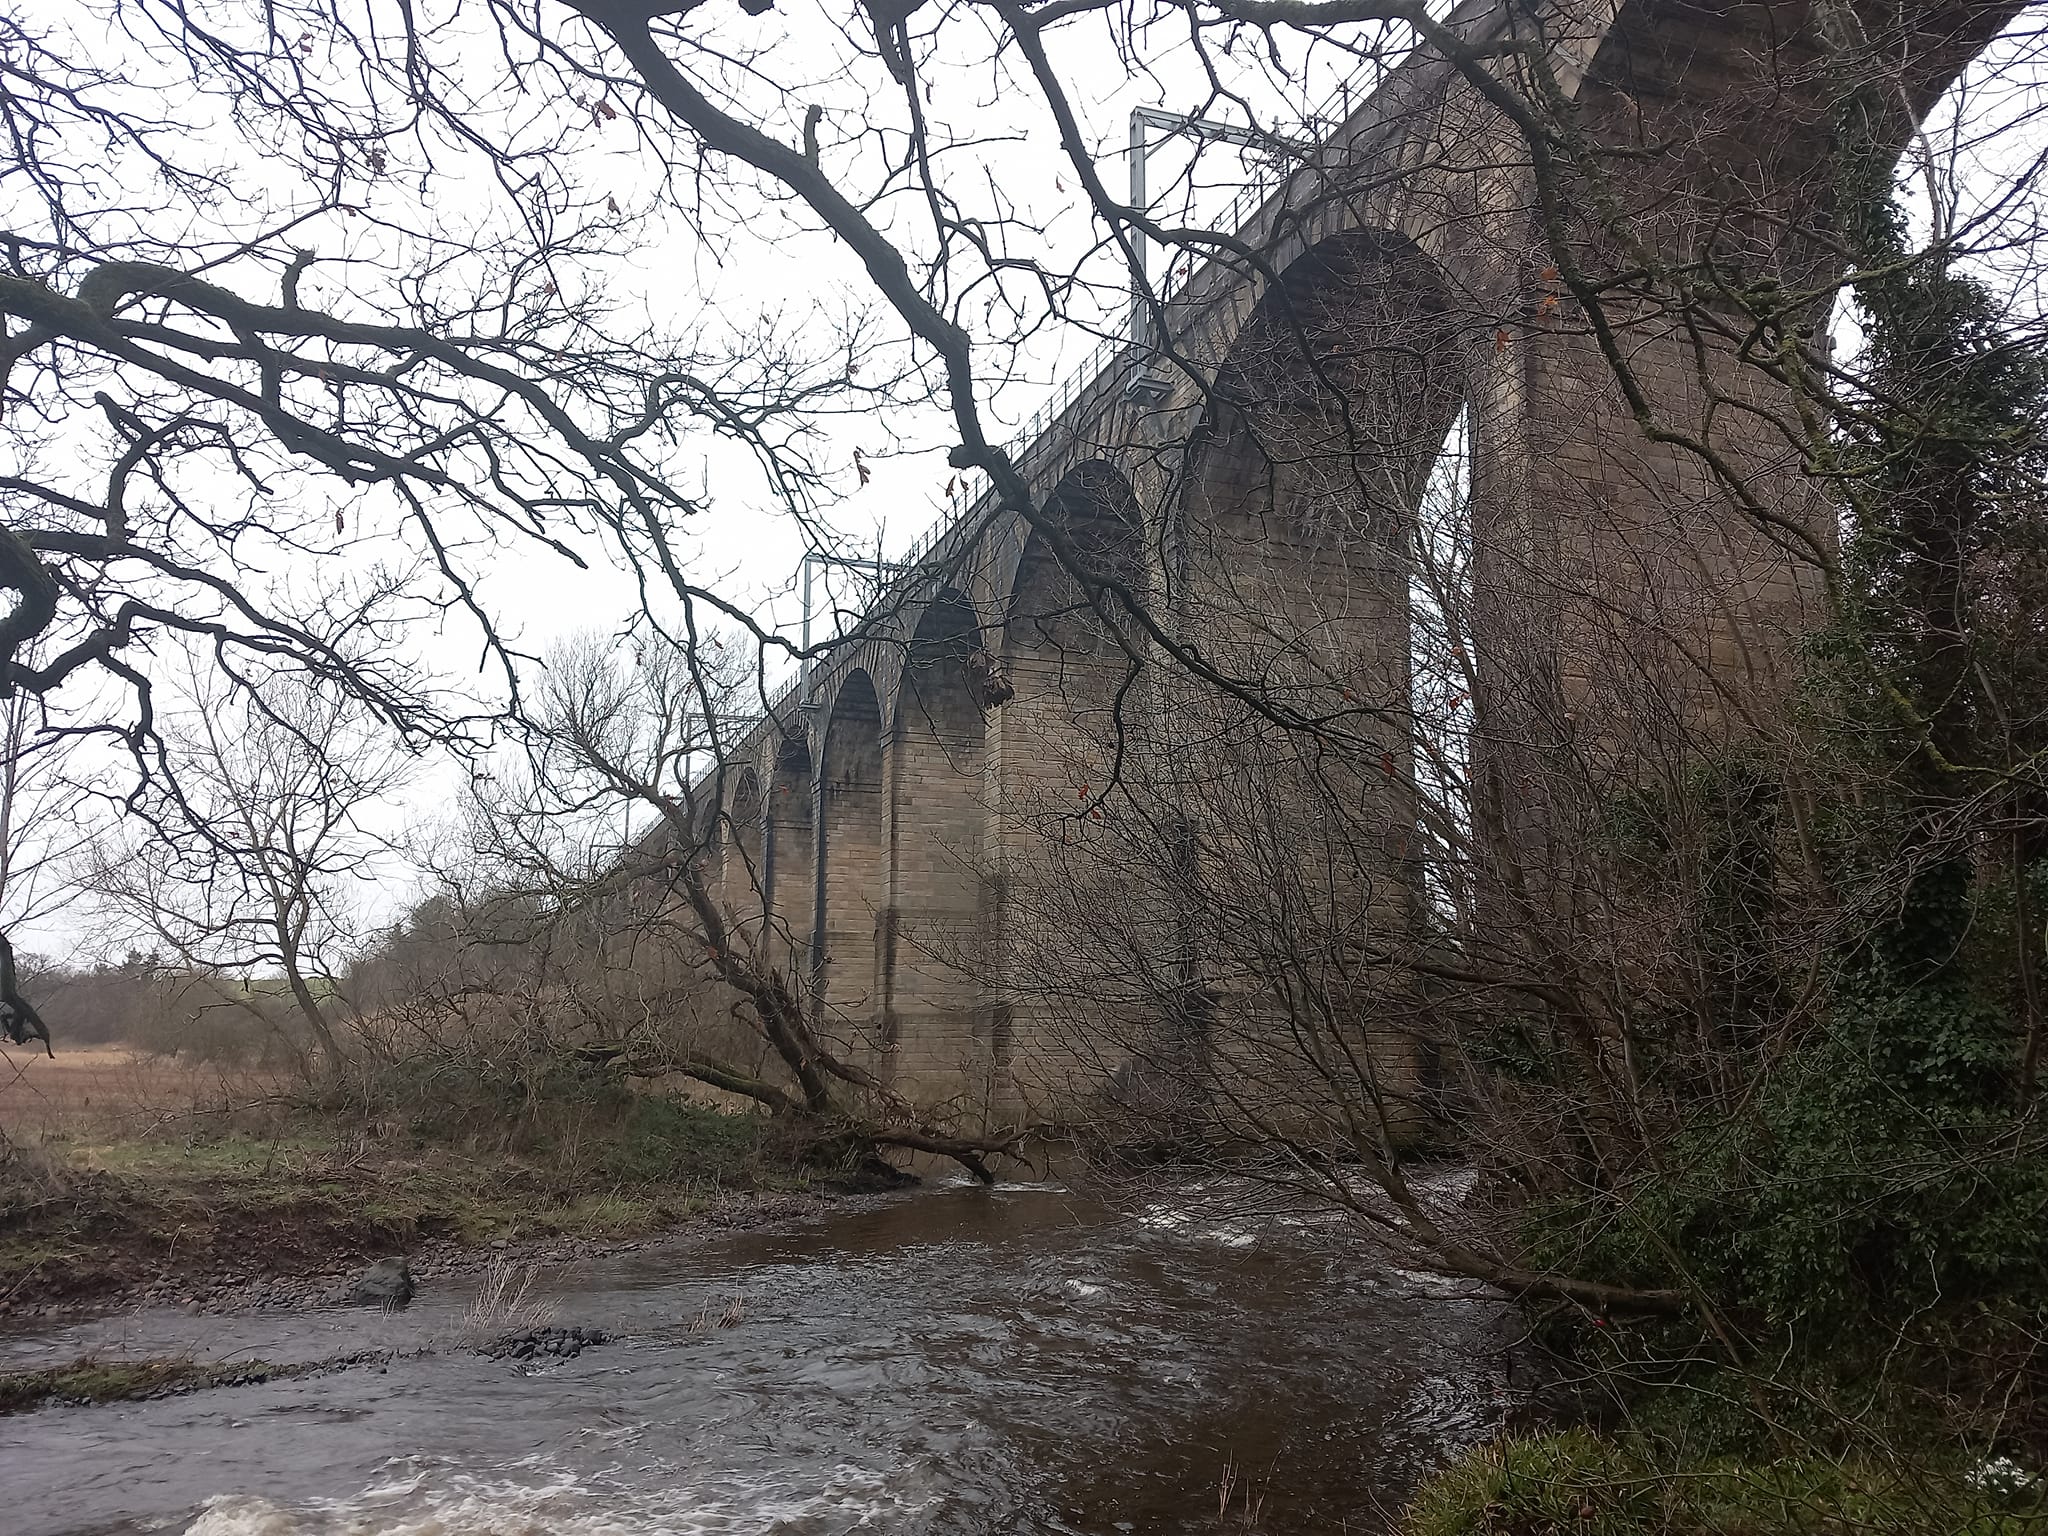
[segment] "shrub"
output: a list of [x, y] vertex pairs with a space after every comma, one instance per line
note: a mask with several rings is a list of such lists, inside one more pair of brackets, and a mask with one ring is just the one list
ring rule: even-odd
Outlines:
[[422, 1141], [515, 1155], [546, 1167], [563, 1183], [600, 1186], [735, 1181], [749, 1178], [764, 1143], [761, 1117], [722, 1111], [637, 1086], [607, 1064], [556, 1054], [421, 1052], [393, 1062], [359, 1062], [348, 1078], [332, 1086], [330, 1107], [371, 1120], [394, 1122]]

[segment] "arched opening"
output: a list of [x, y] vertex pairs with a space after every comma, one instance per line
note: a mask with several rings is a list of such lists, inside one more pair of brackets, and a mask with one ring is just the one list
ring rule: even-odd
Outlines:
[[1184, 566], [1183, 628], [1262, 703], [1308, 728], [1289, 731], [1240, 701], [1220, 700], [1208, 730], [1243, 733], [1255, 758], [1275, 751], [1291, 760], [1307, 737], [1318, 798], [1355, 798], [1374, 810], [1340, 827], [1319, 816], [1308, 833], [1346, 840], [1341, 863], [1361, 869], [1376, 903], [1393, 913], [1411, 897], [1416, 739], [1413, 653], [1421, 508], [1467, 398], [1465, 326], [1434, 263], [1403, 236], [1362, 229], [1328, 238], [1299, 257], [1254, 309], [1219, 374], [1210, 411], [1196, 438], [1180, 533]]
[[890, 895], [881, 945], [886, 1040], [894, 1052], [894, 1069], [905, 1090], [931, 1101], [985, 1093], [988, 1061], [980, 1022], [985, 931], [984, 870], [986, 730], [984, 708], [995, 672], [971, 603], [949, 589], [930, 600], [912, 636], [896, 696], [890, 739]]
[[1335, 712], [1363, 733], [1399, 726], [1408, 690], [1408, 615], [1416, 507], [1465, 397], [1463, 345], [1449, 294], [1433, 263], [1400, 235], [1362, 229], [1331, 237], [1299, 256], [1253, 310], [1219, 373], [1206, 419], [1195, 436], [1181, 535], [1193, 626], [1223, 644], [1219, 660], [1309, 711], [1327, 711], [1330, 692], [1354, 708]]
[[735, 770], [725, 802], [725, 861], [731, 876], [743, 887], [759, 884], [762, 865], [762, 776], [744, 764]]
[[1002, 648], [1005, 698], [991, 716], [988, 778], [997, 795], [991, 825], [993, 974], [996, 990], [991, 1042], [995, 1067], [1013, 1074], [1014, 1087], [1040, 1108], [1054, 1108], [1088, 1086], [1087, 1052], [1077, 1034], [1092, 1026], [1074, 1015], [1071, 999], [1093, 990], [1089, 957], [1113, 950], [1105, 935], [1107, 891], [1128, 880], [1109, 847], [1102, 818], [1128, 808], [1127, 801], [1104, 806], [1124, 746], [1149, 735], [1137, 661], [1145, 652], [1116, 585], [1144, 600], [1148, 589], [1142, 512], [1125, 477], [1110, 465], [1090, 461], [1069, 472], [1046, 501], [1044, 518], [1083, 572], [1077, 577], [1041, 528], [1028, 534], [1009, 597]]
[[756, 952], [763, 934], [766, 914], [762, 793], [760, 775], [752, 765], [742, 763], [728, 768], [724, 775], [723, 802], [718, 811], [715, 828], [717, 864], [716, 892], [724, 911], [730, 935], [745, 949]]
[[818, 818], [816, 901], [812, 943], [815, 995], [823, 1028], [844, 1047], [869, 1030], [876, 1011], [877, 925], [883, 906], [887, 861], [881, 714], [874, 684], [865, 671], [850, 672], [835, 694], [823, 739], [817, 796]]
[[1472, 422], [1468, 405], [1455, 420], [1418, 503], [1411, 591], [1411, 705], [1413, 717], [1420, 899], [1437, 930], [1454, 935], [1468, 934], [1476, 921], [1472, 874], [1472, 777], [1477, 684], [1473, 605]]
[[[1127, 480], [1110, 465], [1091, 461], [1068, 473], [1048, 499], [1043, 513], [1087, 574], [1079, 578], [1058, 558], [1046, 533], [1035, 528], [1027, 538], [1010, 595], [1002, 644], [1006, 680], [1014, 695], [1003, 702], [1001, 720], [1023, 722], [1030, 735], [1023, 740], [1052, 748], [1050, 755], [1089, 777], [1090, 757], [1076, 757], [1084, 742], [1100, 744], [1114, 737], [1116, 722], [1109, 718], [1119, 692], [1132, 679], [1132, 647], [1118, 631], [1127, 622], [1125, 604], [1110, 588], [1121, 585], [1143, 599], [1146, 589], [1142, 515]], [[1005, 765], [1004, 790], [1017, 782], [1010, 769], [1050, 771], [1054, 764], [1015, 757]]]
[[1383, 1136], [1413, 1125], [1420, 1082], [1413, 964], [1427, 940], [1420, 791], [1415, 663], [1423, 504], [1467, 397], [1468, 323], [1434, 262], [1405, 237], [1377, 229], [1329, 236], [1296, 259], [1255, 306], [1218, 374], [1207, 416], [1195, 438], [1178, 528], [1179, 627], [1228, 681], [1205, 686], [1170, 677], [1162, 718], [1177, 740], [1163, 752], [1160, 873], [1183, 911], [1160, 1067], [1196, 1075], [1183, 1093], [1293, 1117], [1323, 1116], [1333, 1135], [1356, 1106], [1372, 1105]]
[[815, 873], [816, 835], [812, 760], [808, 744], [802, 735], [789, 735], [779, 740], [770, 780], [765, 815], [765, 859], [766, 901], [776, 945], [774, 960], [794, 980], [807, 970], [812, 928], [815, 917]]

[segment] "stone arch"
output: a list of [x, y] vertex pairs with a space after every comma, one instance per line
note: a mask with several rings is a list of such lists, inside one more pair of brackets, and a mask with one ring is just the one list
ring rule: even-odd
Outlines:
[[[1143, 638], [1118, 598], [1067, 569], [1044, 530], [1030, 528], [1002, 598], [1004, 699], [990, 717], [988, 781], [992, 789], [990, 922], [994, 977], [990, 1027], [991, 1054], [1004, 1083], [1042, 1110], [1056, 1110], [1085, 1092], [1083, 1058], [1101, 1054], [1083, 1050], [1062, 998], [1073, 998], [1080, 953], [1111, 949], [1077, 914], [1103, 882], [1128, 883], [1096, 826], [1120, 743], [1149, 738], [1149, 697], [1133, 653], [1145, 655]], [[1092, 458], [1070, 468], [1044, 502], [1043, 517], [1079, 558], [1084, 572], [1124, 586], [1144, 602], [1149, 590], [1144, 515], [1127, 478], [1109, 462]]]
[[735, 840], [757, 850], [763, 799], [761, 775], [752, 763], [741, 763], [734, 769], [727, 814]]
[[763, 795], [760, 775], [752, 764], [740, 763], [731, 767], [719, 834], [723, 857], [723, 880], [728, 902], [742, 911], [763, 882]]
[[1254, 307], [1219, 370], [1203, 419], [1193, 434], [1173, 563], [1182, 579], [1186, 630], [1216, 638], [1230, 662], [1287, 702], [1405, 757], [1411, 562], [1416, 506], [1466, 398], [1469, 317], [1462, 315], [1434, 262], [1409, 239], [1390, 230], [1359, 228], [1326, 237], [1300, 254]]
[[1709, 244], [1724, 273], [1752, 275], [1774, 272], [1790, 287], [1802, 287], [1839, 269], [1839, 251], [1830, 239], [1839, 184], [1843, 101], [1864, 87], [1875, 153], [1890, 159], [1903, 150], [1915, 128], [1974, 58], [2025, 9], [2024, 0], [1906, 0], [1896, 5], [1842, 8], [1831, 18], [1815, 0], [1730, 0], [1708, 8], [1668, 0], [1623, 0], [1575, 83], [1578, 125], [1595, 147], [1612, 147], [1627, 156], [1622, 196], [1633, 202], [1637, 237], [1688, 261]]
[[[1005, 598], [1001, 662], [1005, 696], [996, 717], [1000, 742], [991, 778], [1006, 813], [1029, 814], [1037, 791], [1056, 788], [1059, 811], [1068, 812], [1081, 785], [1102, 783], [1117, 730], [1141, 724], [1141, 699], [1132, 690], [1138, 636], [1117, 596], [1074, 576], [1058, 558], [1045, 532], [1029, 529]], [[1125, 476], [1103, 460], [1089, 460], [1068, 471], [1045, 501], [1043, 514], [1090, 572], [1132, 590], [1143, 601], [1148, 593], [1143, 513]]]
[[811, 936], [816, 913], [816, 787], [810, 743], [802, 732], [776, 737], [764, 816], [765, 902], [774, 939], [774, 961], [794, 979], [807, 971]]
[[[1086, 459], [1066, 472], [1046, 499], [1042, 517], [1067, 538], [1088, 571], [1143, 592], [1146, 586], [1143, 512], [1125, 474], [1104, 459]], [[1098, 654], [1106, 637], [1099, 617], [1090, 609], [1085, 586], [1063, 567], [1043, 530], [1030, 528], [1003, 598], [1005, 656], [1020, 656], [1050, 650], [1077, 658]]]
[[[1525, 273], [1523, 303], [1503, 319], [1515, 332], [1480, 427], [1483, 531], [1479, 621], [1492, 640], [1496, 706], [1516, 711], [1489, 734], [1557, 759], [1589, 755], [1607, 775], [1635, 779], [1763, 729], [1795, 675], [1804, 636], [1822, 612], [1837, 532], [1835, 505], [1805, 468], [1796, 405], [1743, 343], [1750, 322], [1732, 306], [1727, 328], [1695, 323], [1661, 283], [1639, 294], [1612, 284], [1602, 299], [1607, 323], [1625, 342], [1628, 395], [1570, 300]], [[1637, 268], [1647, 247], [1676, 268], [1710, 270], [1731, 292], [1771, 281], [1780, 293], [1817, 295], [1814, 311], [1784, 318], [1823, 329], [1843, 257], [1836, 229], [1847, 104], [1861, 92], [1871, 153], [1889, 163], [1945, 89], [2023, 7], [2008, 0], [1910, 0], [1893, 7], [1841, 6], [1830, 17], [1812, 0], [1739, 0], [1706, 9], [1658, 0], [1625, 0], [1589, 51], [1574, 85], [1576, 125], [1609, 174], [1603, 187], [1567, 186], [1575, 202], [1603, 196], [1632, 241], [1624, 251], [1590, 219], [1570, 256], [1596, 277]], [[1709, 445], [1768, 518], [1747, 509], [1701, 456], [1679, 440]], [[1502, 767], [1517, 782], [1550, 771], [1534, 758]], [[1689, 298], [1698, 311], [1724, 307], [1704, 283]], [[1669, 436], [1652, 442], [1637, 424], [1645, 410]]]
[[985, 941], [986, 711], [997, 676], [977, 611], [963, 593], [947, 587], [926, 601], [905, 651], [895, 694], [889, 736], [889, 897], [880, 944], [885, 1040], [905, 1089], [932, 1101], [984, 1094], [988, 1078], [982, 1007]]
[[875, 685], [867, 671], [855, 669], [840, 679], [827, 711], [816, 781], [816, 880], [811, 945], [814, 998], [826, 1031], [844, 1048], [871, 1028], [877, 1009], [877, 932], [885, 898], [887, 817], [884, 799], [882, 716]]
[[[1162, 725], [1179, 743], [1164, 752], [1162, 824], [1184, 828], [1189, 861], [1167, 879], [1195, 897], [1185, 952], [1198, 957], [1174, 1016], [1208, 1045], [1181, 1059], [1243, 1081], [1233, 1092], [1301, 1109], [1323, 1091], [1284, 1038], [1335, 1038], [1364, 1026], [1396, 1121], [1420, 1083], [1406, 1006], [1394, 992], [1402, 955], [1420, 940], [1415, 738], [1411, 669], [1417, 509], [1468, 395], [1468, 332], [1478, 329], [1427, 253], [1393, 230], [1359, 227], [1326, 236], [1302, 251], [1254, 306], [1223, 362], [1194, 439], [1176, 533], [1177, 625], [1222, 672], [1240, 679], [1269, 707], [1317, 727], [1292, 729], [1220, 689], [1166, 679]], [[1277, 1034], [1281, 1004], [1298, 1035]], [[1201, 978], [1215, 972], [1234, 979], [1213, 991]]]

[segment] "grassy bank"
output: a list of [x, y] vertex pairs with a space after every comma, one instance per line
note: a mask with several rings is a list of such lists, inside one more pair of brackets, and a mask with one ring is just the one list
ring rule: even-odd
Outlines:
[[30, 1411], [51, 1402], [93, 1404], [151, 1398], [221, 1386], [238, 1385], [305, 1373], [311, 1367], [280, 1365], [263, 1361], [224, 1363], [202, 1362], [187, 1358], [112, 1358], [86, 1357], [52, 1368], [0, 1373], [0, 1415]]
[[1604, 1436], [1579, 1428], [1509, 1440], [1470, 1453], [1428, 1481], [1407, 1513], [1403, 1536], [1639, 1536], [1648, 1531], [1680, 1536], [1809, 1536], [1866, 1532], [1870, 1536], [2022, 1536], [2048, 1529], [2048, 1510], [2039, 1481], [2009, 1461], [1890, 1455], [1701, 1456], [1665, 1440], [1639, 1434]]
[[[762, 1121], [584, 1075], [515, 1084], [450, 1070], [333, 1102], [271, 1094], [256, 1102], [177, 1103], [167, 1083], [157, 1083], [154, 1104], [111, 1103], [45, 1070], [41, 1121], [25, 1146], [18, 1114], [9, 1121], [15, 1167], [0, 1194], [0, 1310], [89, 1301], [142, 1287], [189, 1282], [196, 1286], [323, 1273], [436, 1240], [468, 1245], [550, 1238], [622, 1239], [667, 1228], [743, 1192], [803, 1188], [811, 1177], [765, 1137]], [[37, 1062], [18, 1081], [34, 1083]]]

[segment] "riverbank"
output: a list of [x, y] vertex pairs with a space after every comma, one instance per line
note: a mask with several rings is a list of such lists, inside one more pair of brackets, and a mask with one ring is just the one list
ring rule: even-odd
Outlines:
[[1792, 1444], [1745, 1454], [1711, 1454], [1660, 1437], [1633, 1432], [1603, 1434], [1576, 1427], [1508, 1438], [1474, 1449], [1426, 1479], [1400, 1524], [1400, 1536], [1636, 1536], [1649, 1531], [1675, 1536], [1844, 1536], [1844, 1532], [1880, 1536], [2035, 1536], [2048, 1527], [2048, 1502], [2040, 1475], [2009, 1456], [1964, 1456], [1954, 1447], [1869, 1446], [1857, 1453]]
[[660, 1188], [551, 1200], [534, 1188], [527, 1169], [500, 1165], [469, 1168], [467, 1178], [401, 1177], [394, 1190], [390, 1171], [353, 1169], [349, 1178], [249, 1185], [208, 1174], [165, 1181], [94, 1175], [67, 1193], [0, 1221], [0, 1322], [43, 1323], [133, 1307], [170, 1306], [209, 1313], [338, 1304], [365, 1265], [401, 1253], [421, 1284], [476, 1271], [492, 1263], [552, 1264], [627, 1252], [691, 1232], [748, 1231], [815, 1216], [847, 1201], [836, 1188]]
[[184, 1357], [112, 1358], [91, 1355], [53, 1368], [0, 1372], [0, 1416], [30, 1412], [51, 1406], [77, 1407], [162, 1399], [220, 1387], [256, 1385], [342, 1368], [357, 1361], [280, 1363], [267, 1361], [203, 1362]]
[[[696, 1226], [729, 1231], [816, 1213], [838, 1193], [769, 1140], [761, 1120], [659, 1095], [574, 1092], [490, 1108], [493, 1114], [389, 1117], [342, 1112], [226, 1084], [211, 1103], [146, 1063], [90, 1063], [65, 1071], [62, 1060], [20, 1073], [5, 1127], [13, 1150], [0, 1197], [0, 1320], [40, 1320], [135, 1304], [223, 1310], [300, 1306], [335, 1300], [364, 1264], [403, 1253], [421, 1280], [463, 1271], [502, 1257], [543, 1264], [608, 1252]], [[24, 1081], [35, 1088], [34, 1117], [22, 1115]]]

